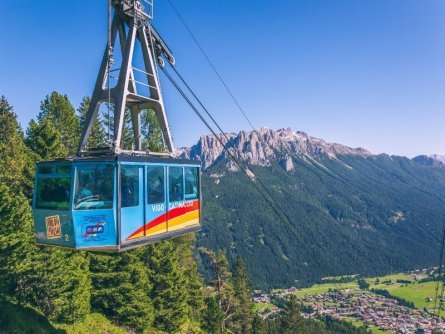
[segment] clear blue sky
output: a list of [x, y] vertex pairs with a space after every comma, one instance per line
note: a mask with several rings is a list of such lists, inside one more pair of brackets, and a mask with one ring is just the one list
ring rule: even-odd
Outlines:
[[[173, 0], [214, 63], [231, 88], [255, 126], [267, 126], [275, 129], [286, 127], [305, 131], [314, 136], [354, 147], [365, 147], [373, 152], [412, 156], [420, 154], [445, 154], [445, 0], [286, 0], [274, 1], [254, 0]], [[67, 94], [76, 108], [82, 96], [91, 95], [106, 38], [106, 0], [46, 0], [42, 1], [23, 0], [19, 1], [2, 1], [0, 15], [0, 94], [4, 94], [15, 108], [23, 127], [38, 114], [40, 101], [53, 90]], [[155, 25], [174, 52], [178, 67], [227, 131], [248, 130], [249, 126], [240, 114], [175, 15], [166, 0], [155, 0]], [[176, 146], [191, 145], [207, 131], [164, 79], [163, 84], [168, 113]]]

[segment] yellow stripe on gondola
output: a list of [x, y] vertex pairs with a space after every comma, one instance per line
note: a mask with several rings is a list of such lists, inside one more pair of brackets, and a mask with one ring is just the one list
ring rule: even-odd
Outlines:
[[[190, 226], [199, 225], [199, 218], [200, 210], [195, 210], [190, 212], [189, 212], [169, 220], [168, 223], [168, 232], [173, 231], [182, 229]], [[144, 236], [144, 229], [128, 238], [127, 240], [131, 240], [146, 236], [152, 236], [160, 234], [167, 232], [167, 222], [163, 222], [151, 228], [145, 230], [145, 234]]]
[[177, 217], [168, 221], [168, 232], [172, 231], [195, 225], [199, 225], [199, 215], [200, 211], [199, 210], [195, 210], [195, 211], [190, 212]]
[[147, 230], [146, 231], [146, 236], [151, 236], [159, 234], [164, 233], [167, 231], [167, 224], [168, 223], [164, 222], [160, 224]]

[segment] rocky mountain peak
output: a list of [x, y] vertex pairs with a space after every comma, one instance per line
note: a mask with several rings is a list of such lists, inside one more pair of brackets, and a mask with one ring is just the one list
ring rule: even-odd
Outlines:
[[[292, 171], [294, 167], [292, 159], [292, 155], [306, 156], [315, 159], [325, 157], [333, 159], [340, 155], [371, 156], [370, 152], [362, 148], [352, 148], [336, 143], [329, 143], [321, 139], [309, 136], [307, 133], [300, 131], [295, 132], [290, 128], [285, 128], [277, 130], [270, 129], [266, 127], [262, 127], [252, 131], [240, 131], [238, 134], [234, 133], [218, 134], [218, 138], [228, 147], [235, 156], [238, 156], [234, 148], [238, 149], [242, 156], [249, 164], [261, 166], [269, 166], [273, 163], [277, 163], [287, 171]], [[217, 162], [223, 159], [229, 158], [229, 154], [224, 150], [223, 146], [214, 135], [201, 136], [197, 144], [189, 148], [182, 148], [178, 149], [176, 155], [179, 157], [201, 161], [204, 170], [210, 167]], [[236, 164], [228, 162], [228, 168], [231, 170], [236, 170]]]
[[445, 165], [445, 156], [437, 155], [431, 155], [429, 156], [425, 155], [420, 155], [413, 158], [413, 162], [414, 161], [420, 164], [428, 166], [440, 167], [444, 167]]

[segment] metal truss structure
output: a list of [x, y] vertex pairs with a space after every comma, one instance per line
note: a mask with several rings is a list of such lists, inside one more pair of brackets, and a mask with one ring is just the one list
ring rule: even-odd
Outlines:
[[[142, 110], [154, 109], [163, 134], [164, 143], [168, 151], [172, 153], [174, 149], [171, 135], [165, 111], [157, 69], [157, 65], [164, 67], [164, 59], [174, 66], [175, 60], [170, 50], [151, 24], [153, 9], [153, 0], [113, 0], [111, 4], [114, 8], [114, 14], [109, 33], [109, 39], [104, 53], [87, 114], [78, 149], [78, 156], [84, 155], [86, 151], [86, 146], [95, 121], [98, 117], [100, 104], [104, 103], [113, 104], [113, 141], [110, 145], [111, 154], [130, 153], [122, 149], [121, 143], [124, 121], [125, 110], [130, 110], [134, 134], [134, 144], [132, 153], [156, 155], [152, 152], [142, 151], [140, 114]], [[140, 42], [144, 69], [139, 69], [132, 66], [136, 39]], [[121, 68], [112, 70], [113, 60], [113, 50], [118, 36], [122, 55]], [[110, 88], [110, 72], [120, 70], [115, 87]], [[135, 79], [135, 71], [141, 73], [147, 79], [142, 82]], [[140, 93], [136, 87], [145, 86], [147, 94]]]

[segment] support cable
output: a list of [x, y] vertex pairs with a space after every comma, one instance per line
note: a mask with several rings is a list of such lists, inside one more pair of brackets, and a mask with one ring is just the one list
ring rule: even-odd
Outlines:
[[[274, 153], [276, 161], [279, 162], [278, 155], [276, 149], [266, 141], [263, 138], [260, 134], [255, 128], [241, 105], [228, 85], [225, 81], [222, 76], [216, 68], [204, 49], [199, 42], [189, 26], [185, 20], [171, 0], [167, 0], [170, 5], [197, 46], [203, 55], [207, 62], [214, 72], [237, 107], [252, 129], [256, 134], [258, 138], [263, 145], [263, 147], [267, 146], [271, 148]], [[176, 69], [172, 65], [172, 67], [178, 76], [209, 116], [216, 125], [223, 135], [225, 133], [217, 124], [217, 123], [207, 110], [202, 104], [196, 96]], [[282, 146], [287, 154], [291, 157], [295, 155], [290, 149], [283, 145]], [[274, 200], [278, 207], [283, 211], [289, 222], [292, 222], [287, 216], [285, 212], [278, 203]], [[273, 198], [267, 188], [265, 188], [267, 193]], [[248, 167], [248, 164], [245, 160], [244, 162]], [[317, 261], [320, 260], [316, 257]], [[251, 170], [252, 172], [251, 168], [247, 167]]]
[[[177, 8], [173, 3], [172, 0], [167, 0], [175, 13], [204, 57], [211, 68], [216, 75], [235, 104], [254, 132], [257, 134], [259, 140], [264, 144], [264, 143], [271, 148], [275, 155], [275, 159], [279, 162], [278, 155], [275, 148], [262, 138], [262, 137], [255, 128], [241, 105], [230, 88], [221, 75], [207, 54], [207, 53], [199, 42], [189, 26]], [[228, 139], [224, 131], [220, 128], [215, 120], [203, 105], [183, 78], [178, 72], [175, 67], [171, 66], [180, 79], [192, 94], [223, 135]], [[442, 266], [443, 254], [445, 243], [445, 226], [444, 224], [439, 270], [439, 276], [436, 288], [436, 293], [434, 310], [434, 314], [436, 310], [440, 278], [442, 274]], [[361, 190], [352, 184], [341, 180], [334, 173], [333, 175], [326, 173], [345, 185], [349, 185], [357, 190]], [[296, 155], [285, 145], [282, 145], [287, 154], [292, 157]], [[240, 155], [240, 157], [252, 173], [252, 169], [248, 165], [247, 161]], [[445, 287], [443, 281], [442, 285], [441, 294], [442, 298]], [[440, 313], [442, 304], [440, 302], [438, 314]], [[268, 194], [273, 198], [271, 194], [267, 191]]]
[[[243, 168], [238, 160], [206, 120], [193, 103], [165, 68], [161, 67], [162, 70], [169, 80], [201, 120], [211, 132], [231, 158], [245, 175], [246, 175], [255, 188], [271, 208], [281, 221], [296, 237], [299, 242], [311, 253], [311, 248], [292, 227], [297, 228], [292, 223], [292, 221], [285, 211], [275, 199], [261, 180], [249, 167], [246, 161], [242, 158], [241, 154], [236, 147], [233, 147], [236, 152], [240, 155], [247, 167]], [[193, 95], [215, 123], [219, 130], [224, 134], [224, 132], [216, 122], [194, 93], [192, 92]], [[270, 197], [266, 196], [258, 185], [250, 176], [248, 172], [252, 173], [258, 181], [264, 190]], [[324, 268], [319, 258], [315, 256], [313, 258], [321, 270], [324, 272]], [[334, 283], [341, 294], [338, 283]], [[329, 272], [325, 272], [328, 276], [332, 276]], [[185, 83], [189, 90], [191, 88]]]
[[109, 146], [111, 143], [110, 131], [111, 123], [111, 117], [110, 112], [111, 98], [110, 77], [110, 73], [112, 65], [112, 57], [113, 49], [112, 51], [111, 22], [111, 0], [108, 0], [107, 7], [107, 58], [108, 56], [107, 63], [107, 87], [108, 99], [107, 103], [108, 119], [108, 140]]
[[[202, 46], [201, 45], [192, 31], [180, 13], [171, 0], [167, 0], [170, 5], [176, 14], [195, 43], [203, 55], [207, 62], [214, 72], [237, 107], [254, 132], [256, 133], [260, 141], [264, 141], [260, 135], [251, 122], [246, 113], [237, 99], [213, 63]], [[271, 149], [275, 152], [275, 157], [278, 163], [278, 157], [276, 153], [274, 148]]]
[[[207, 53], [199, 42], [195, 35], [177, 8], [173, 3], [172, 0], [167, 0], [170, 5], [177, 16], [200, 51], [213, 71], [216, 75], [235, 104], [252, 129], [256, 134], [259, 140], [263, 144], [263, 148], [268, 146], [274, 154], [276, 160], [279, 164], [279, 158], [278, 153], [276, 148], [264, 139], [254, 126], [247, 115], [245, 111], [224, 79], [211, 60]], [[352, 184], [342, 180], [335, 174], [330, 174], [322, 171], [344, 185], [348, 185], [358, 191], [360, 191], [360, 189]], [[281, 146], [289, 157], [296, 157], [296, 154], [292, 152], [289, 148], [282, 144]], [[317, 167], [321, 169], [318, 165]]]
[[[228, 142], [230, 141], [226, 133], [219, 125], [212, 115], [208, 110], [203, 104], [192, 89], [181, 75], [174, 66], [171, 66], [171, 67], [179, 78], [202, 108], [218, 129]], [[234, 149], [238, 154], [239, 159], [243, 162], [246, 167], [245, 168], [254, 174], [254, 173], [248, 162], [242, 155], [236, 147], [233, 147]], [[272, 194], [268, 191], [267, 187], [264, 185], [259, 177], [255, 175], [259, 182], [271, 198], [273, 198]]]
[[160, 67], [166, 76], [169, 80], [192, 109], [211, 132], [213, 135], [223, 147], [225, 150], [240, 169], [248, 178], [253, 184], [257, 190], [271, 207], [280, 219], [281, 221], [282, 217], [280, 213], [279, 213], [270, 201], [259, 188], [257, 184], [253, 181], [249, 175], [248, 170], [257, 178], [257, 177], [253, 171], [243, 168], [237, 158], [233, 154], [227, 146], [217, 134], [216, 132], [206, 120], [204, 117], [194, 105], [192, 101], [190, 100], [182, 89], [165, 69], [165, 68]]
[[199, 42], [182, 16], [178, 10], [174, 5], [171, 0], [167, 0], [186, 29], [197, 46], [200, 50], [210, 66], [218, 77], [221, 82], [235, 103], [244, 116], [244, 117], [249, 124], [254, 130], [254, 127], [241, 106], [238, 102], [234, 95], [216, 68]]
[[[204, 49], [199, 42], [189, 26], [177, 8], [173, 3], [172, 0], [167, 0], [174, 11], [195, 43], [214, 72], [219, 79], [222, 84], [229, 95], [252, 129], [256, 134], [260, 142], [265, 146], [271, 148], [274, 153], [276, 161], [279, 162], [279, 160], [276, 148], [271, 145], [266, 141], [263, 138], [251, 122], [243, 108], [217, 69]], [[296, 155], [286, 146], [282, 145], [282, 147], [291, 158]], [[336, 178], [336, 179], [346, 185], [346, 182], [339, 180], [341, 179]], [[358, 190], [360, 190], [351, 184], [348, 184]]]

